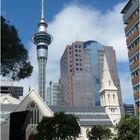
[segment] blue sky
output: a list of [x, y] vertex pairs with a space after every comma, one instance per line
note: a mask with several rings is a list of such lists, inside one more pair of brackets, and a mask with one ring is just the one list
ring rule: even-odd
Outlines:
[[[105, 45], [113, 46], [116, 52], [118, 66], [119, 76], [121, 82], [122, 94], [124, 103], [132, 103], [134, 102], [130, 77], [130, 72], [128, 63], [128, 59], [124, 31], [124, 27], [122, 19], [122, 15], [120, 13], [121, 9], [123, 8], [127, 1], [125, 0], [45, 0], [45, 18], [49, 24], [48, 28], [48, 32], [50, 32], [54, 38], [53, 42], [49, 48], [49, 54], [47, 66], [47, 84], [51, 80], [56, 81], [59, 77], [59, 61], [61, 57], [66, 45], [71, 44], [76, 40], [86, 41], [87, 40], [96, 40]], [[25, 46], [29, 50], [29, 54], [31, 61], [34, 66], [34, 72], [31, 78], [19, 82], [24, 86], [26, 94], [30, 82], [30, 86], [35, 88], [37, 91], [37, 82], [33, 82], [38, 78], [36, 76], [38, 71], [37, 66], [36, 51], [31, 39], [33, 34], [38, 31], [37, 24], [40, 20], [41, 10], [41, 0], [21, 0], [23, 1], [15, 0], [3, 0], [1, 10], [3, 16], [11, 22], [17, 29], [20, 37]]]
[[[37, 31], [37, 23], [38, 23], [40, 19], [41, 5], [41, 0], [11, 0], [3, 0], [2, 3], [2, 15], [7, 18], [10, 22], [11, 24], [15, 25], [19, 33], [21, 39], [24, 44], [27, 44], [33, 34], [33, 33]], [[102, 10], [102, 12], [112, 9], [116, 4], [120, 2], [124, 2], [124, 0], [45, 0], [45, 17], [49, 23], [52, 19], [53, 19], [55, 15], [67, 5], [71, 4], [69, 3], [74, 3], [81, 4], [89, 6]]]

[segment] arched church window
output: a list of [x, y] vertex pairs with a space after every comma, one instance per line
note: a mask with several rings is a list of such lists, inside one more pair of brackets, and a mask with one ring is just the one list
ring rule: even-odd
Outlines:
[[111, 81], [109, 79], [108, 83], [109, 81], [109, 86], [111, 86]]
[[36, 103], [35, 102], [31, 102], [27, 107], [27, 110], [29, 110], [31, 114], [30, 120], [30, 124], [38, 124], [39, 122], [39, 109]]
[[113, 103], [115, 103], [115, 94], [113, 94]]
[[106, 105], [106, 101], [105, 94], [103, 97], [104, 101], [104, 105]]
[[110, 95], [108, 93], [108, 101], [110, 104]]

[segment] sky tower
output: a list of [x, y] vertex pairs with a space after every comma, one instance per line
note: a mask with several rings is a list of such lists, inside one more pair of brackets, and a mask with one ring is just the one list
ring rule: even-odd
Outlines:
[[38, 78], [38, 92], [40, 96], [41, 96], [44, 101], [45, 101], [46, 85], [46, 66], [48, 54], [48, 46], [51, 44], [52, 40], [52, 36], [47, 33], [46, 29], [48, 25], [44, 18], [44, 0], [42, 0], [41, 9], [41, 19], [39, 23], [38, 24], [38, 32], [33, 35], [33, 40], [34, 44], [37, 46], [37, 51], [38, 67], [39, 71]]

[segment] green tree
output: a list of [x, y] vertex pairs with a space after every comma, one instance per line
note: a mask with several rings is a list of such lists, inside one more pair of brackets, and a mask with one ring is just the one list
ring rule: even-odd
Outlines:
[[20, 80], [25, 78], [31, 76], [31, 75], [33, 68], [30, 63], [29, 58], [28, 60], [28, 55], [27, 48], [26, 50], [23, 44], [22, 44], [17, 32], [16, 28], [12, 25], [9, 24], [3, 16], [1, 16], [1, 75], [5, 77], [8, 77], [14, 80]]
[[43, 139], [52, 140], [60, 140], [58, 139], [65, 140], [74, 140], [79, 136], [81, 129], [80, 131], [80, 126], [78, 120], [79, 119], [75, 116], [71, 114], [66, 114], [63, 112], [58, 112], [60, 113], [55, 113], [54, 116], [50, 117], [43, 117], [43, 118], [39, 124], [38, 123], [37, 130], [36, 139], [39, 140], [45, 140]]
[[130, 116], [129, 114], [126, 114], [123, 116], [122, 117], [118, 124], [116, 125], [117, 135], [115, 139], [118, 140], [138, 140], [139, 138], [139, 122], [138, 117], [134, 116]]
[[110, 129], [106, 126], [102, 126], [98, 125], [100, 126], [93, 126], [90, 131], [89, 129], [87, 132], [87, 136], [89, 139], [90, 140], [99, 140], [104, 139], [109, 140], [107, 139], [111, 138], [112, 134]]

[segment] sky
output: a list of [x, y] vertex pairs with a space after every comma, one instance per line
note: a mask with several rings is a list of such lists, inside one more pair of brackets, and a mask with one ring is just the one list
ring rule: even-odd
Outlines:
[[[53, 37], [53, 41], [49, 47], [48, 54], [47, 67], [46, 65], [47, 86], [50, 81], [57, 82], [60, 77], [60, 59], [65, 49], [66, 45], [70, 45], [77, 40], [82, 41], [95, 40], [106, 46], [113, 46], [116, 53], [117, 62], [118, 68], [118, 72], [121, 84], [122, 95], [124, 103], [134, 103], [133, 91], [132, 90], [131, 77], [129, 68], [129, 64], [127, 52], [127, 48], [125, 40], [124, 28], [123, 21], [121, 13], [120, 13], [124, 6], [127, 2], [127, 0], [45, 0], [45, 18], [48, 24], [47, 30]], [[39, 23], [41, 14], [41, 0], [5, 0], [1, 1], [1, 13], [11, 24], [15, 26], [18, 31], [19, 36], [22, 41], [24, 45], [28, 50], [30, 62], [34, 66], [34, 70], [32, 75], [30, 78], [22, 80], [15, 84], [23, 85], [24, 89], [24, 95], [26, 95], [30, 86], [31, 88], [35, 88], [36, 92], [38, 89], [37, 83], [38, 75], [38, 67], [36, 55], [36, 46], [32, 42], [32, 38], [33, 34], [37, 32], [38, 28], [37, 24]]]

